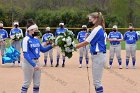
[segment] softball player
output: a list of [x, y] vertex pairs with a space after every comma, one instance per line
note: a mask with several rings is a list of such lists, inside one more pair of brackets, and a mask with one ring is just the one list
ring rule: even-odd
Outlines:
[[[80, 48], [79, 49], [79, 53], [80, 57], [79, 55], [79, 61], [80, 63], [79, 68], [83, 68], [82, 67], [83, 53], [85, 56], [87, 68], [88, 66], [89, 59], [88, 52], [89, 46], [87, 45], [88, 46], [84, 46]], [[79, 32], [77, 36], [78, 41], [79, 43], [84, 42], [86, 38], [88, 33], [87, 32], [87, 26], [85, 25], [82, 26], [82, 31]]]
[[112, 68], [113, 58], [114, 60], [114, 55], [116, 52], [116, 56], [118, 60], [119, 65], [119, 69], [122, 69], [122, 65], [121, 52], [121, 41], [123, 40], [123, 36], [118, 30], [117, 32], [117, 27], [115, 24], [113, 27], [113, 31], [109, 33], [108, 38], [108, 39], [110, 42], [110, 53], [109, 64], [109, 68]]
[[128, 67], [130, 56], [130, 54], [132, 58], [133, 68], [137, 68], [135, 67], [136, 57], [136, 41], [138, 40], [138, 36], [136, 32], [134, 30], [133, 26], [129, 26], [129, 31], [127, 31], [124, 35], [124, 39], [126, 42], [126, 69], [128, 69]]
[[[49, 54], [51, 65], [52, 68], [53, 66], [53, 49], [49, 50], [48, 52], [44, 53], [44, 63], [45, 63], [44, 65], [45, 67], [47, 63], [47, 59], [48, 55]], [[50, 37], [54, 37], [55, 36], [51, 33], [50, 32], [50, 27], [46, 27], [46, 35], [45, 33], [42, 37], [42, 41], [43, 43], [48, 41], [46, 40]]]
[[90, 51], [92, 58], [92, 64], [93, 62], [92, 66], [93, 80], [95, 87], [96, 93], [103, 93], [103, 88], [101, 82], [103, 72], [104, 66], [105, 68], [106, 56], [106, 47], [105, 42], [104, 27], [105, 26], [103, 17], [101, 13], [102, 12], [95, 12], [89, 15], [89, 21], [91, 25], [91, 23], [94, 24], [93, 28], [91, 33], [84, 42], [80, 43], [77, 46], [76, 44], [76, 48], [78, 48], [88, 45], [90, 42], [91, 47], [90, 45]]
[[[3, 58], [5, 49], [6, 42], [4, 41], [8, 38], [8, 34], [7, 31], [3, 29], [3, 23], [0, 23], [0, 45], [1, 55]], [[3, 60], [2, 59], [2, 64], [4, 64]]]
[[[22, 29], [19, 28], [19, 23], [17, 22], [15, 22], [13, 23], [14, 27], [15, 28], [11, 29], [10, 34], [10, 38], [13, 39], [14, 35], [18, 33], [19, 34], [23, 37], [23, 34]], [[20, 40], [12, 40], [12, 46], [15, 47], [19, 52], [20, 50], [20, 49], [21, 45], [20, 47], [21, 43]], [[19, 56], [18, 64], [20, 64], [20, 58]], [[14, 64], [16, 63], [14, 62], [13, 62]]]
[[[65, 28], [64, 27], [64, 23], [59, 23], [59, 25], [60, 27], [56, 29], [55, 35], [56, 37], [60, 35], [60, 33], [63, 33], [69, 29]], [[59, 62], [61, 49], [58, 47], [57, 48], [57, 63], [55, 67], [58, 67], [59, 66]], [[66, 56], [62, 55], [63, 59], [62, 67], [66, 66], [65, 65], [65, 57]]]
[[52, 46], [50, 45], [46, 46], [48, 47], [43, 47], [40, 42], [37, 38], [34, 38], [34, 36], [38, 35], [35, 33], [39, 33], [37, 32], [38, 30], [38, 28], [36, 24], [32, 24], [31, 26], [27, 27], [27, 33], [26, 37], [24, 37], [22, 44], [23, 53], [24, 57], [24, 61], [22, 63], [22, 67], [24, 75], [24, 82], [22, 86], [21, 93], [27, 93], [27, 91], [32, 80], [33, 80], [33, 93], [39, 93], [40, 80], [41, 72], [39, 63], [40, 51], [42, 52], [46, 52], [50, 50], [51, 48], [52, 50]]

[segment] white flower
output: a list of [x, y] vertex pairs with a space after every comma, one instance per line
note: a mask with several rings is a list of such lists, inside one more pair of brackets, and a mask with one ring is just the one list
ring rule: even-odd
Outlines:
[[72, 52], [72, 51], [68, 46], [67, 48], [66, 46], [65, 51], [68, 53]]
[[66, 37], [66, 42], [69, 47], [72, 43], [72, 40], [69, 36], [67, 39]]
[[67, 47], [67, 45], [64, 45], [64, 47]]
[[63, 37], [62, 41], [66, 41], [65, 37], [64, 39]]
[[76, 47], [76, 45], [74, 41], [72, 43], [73, 47]]
[[56, 46], [58, 44], [58, 40], [59, 38], [63, 38], [63, 36], [58, 36], [55, 41]]

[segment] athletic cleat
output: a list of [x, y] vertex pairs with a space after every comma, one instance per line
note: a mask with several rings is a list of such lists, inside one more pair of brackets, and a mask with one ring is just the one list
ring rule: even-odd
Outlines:
[[65, 67], [65, 64], [62, 64], [62, 67]]
[[53, 64], [51, 64], [51, 67], [53, 67]]
[[136, 69], [136, 66], [132, 66], [132, 69]]
[[128, 69], [128, 66], [126, 66], [126, 69]]
[[60, 65], [58, 64], [57, 63], [55, 67], [58, 67]]
[[79, 68], [82, 68], [82, 64], [81, 65], [80, 63]]
[[44, 64], [43, 67], [46, 67], [48, 65]]
[[86, 64], [86, 67], [89, 68], [89, 66], [90, 65]]
[[21, 67], [23, 65], [19, 64], [18, 63], [18, 67]]
[[108, 69], [111, 69], [112, 67], [112, 65], [110, 65], [109, 64]]
[[119, 69], [122, 69], [122, 67], [123, 66], [119, 65]]

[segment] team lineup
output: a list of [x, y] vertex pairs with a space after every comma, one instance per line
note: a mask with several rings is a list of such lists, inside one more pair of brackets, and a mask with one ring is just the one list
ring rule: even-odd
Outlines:
[[[109, 54], [110, 52], [109, 60], [108, 64], [109, 64], [108, 68], [110, 69], [114, 67], [112, 67], [114, 56], [116, 54], [119, 66], [119, 70], [120, 69], [124, 68], [122, 67], [121, 48], [121, 42], [124, 40], [126, 43], [126, 64], [125, 66], [127, 70], [129, 67], [129, 62], [130, 56], [132, 59], [132, 68], [136, 70], [136, 43], [138, 40], [138, 36], [136, 32], [134, 31], [134, 27], [131, 25], [129, 25], [128, 30], [123, 36], [118, 30], [117, 24], [112, 27], [112, 31], [107, 35], [105, 31], [103, 15], [99, 12], [97, 12], [89, 14], [89, 18], [90, 26], [93, 28], [89, 33], [87, 25], [82, 25], [82, 30], [78, 33], [77, 37], [78, 43], [76, 46], [77, 50], [78, 48], [79, 56], [79, 68], [83, 68], [82, 67], [83, 58], [85, 58], [86, 66], [87, 68], [91, 67], [89, 65], [89, 48], [90, 50], [92, 62], [92, 68], [93, 80], [95, 88], [96, 93], [103, 93], [103, 86], [101, 82], [102, 77], [103, 73], [103, 69], [105, 68], [106, 58], [106, 49], [107, 41], [109, 41], [110, 45]], [[61, 63], [59, 61], [62, 55], [62, 67], [65, 67], [66, 62], [65, 64], [66, 59], [64, 54], [61, 53], [61, 49], [57, 46], [54, 43], [54, 41], [50, 41], [47, 39], [51, 37], [54, 38], [60, 36], [61, 33], [65, 33], [68, 29], [64, 27], [64, 23], [62, 22], [59, 23], [59, 27], [56, 30], [54, 36], [51, 32], [51, 28], [46, 26], [45, 33], [42, 37], [41, 42], [39, 40], [38, 33], [38, 27], [33, 20], [29, 20], [27, 23], [26, 35], [22, 40], [21, 42], [21, 39], [14, 39], [15, 33], [20, 34], [20, 37], [23, 37], [23, 34], [22, 29], [19, 28], [19, 22], [15, 22], [13, 23], [14, 27], [10, 32], [9, 36], [11, 40], [11, 46], [12, 46], [19, 51], [21, 47], [23, 49], [22, 50], [24, 58], [22, 63], [20, 57], [19, 57], [17, 61], [19, 66], [22, 66], [24, 79], [24, 82], [21, 89], [21, 93], [27, 93], [29, 87], [33, 79], [33, 93], [39, 93], [40, 81], [41, 72], [40, 63], [42, 62], [39, 62], [40, 52], [44, 52], [44, 67], [48, 66], [48, 62], [50, 62], [51, 67], [54, 67], [54, 63], [57, 68]], [[5, 51], [6, 45], [6, 41], [4, 40], [8, 39], [8, 35], [7, 31], [3, 29], [3, 23], [0, 23], [0, 41], [1, 55], [3, 58]], [[53, 48], [57, 48], [56, 65], [54, 62], [53, 53], [54, 53]], [[1, 60], [2, 64], [6, 64], [5, 63], [3, 59]], [[15, 64], [15, 61], [12, 61], [13, 65]], [[49, 56], [50, 60], [47, 60]]]

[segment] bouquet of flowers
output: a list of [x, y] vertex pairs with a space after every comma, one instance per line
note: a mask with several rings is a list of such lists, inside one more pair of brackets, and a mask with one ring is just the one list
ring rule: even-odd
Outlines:
[[75, 51], [76, 51], [76, 46], [74, 40], [74, 35], [72, 31], [68, 30], [64, 33], [62, 33], [56, 38], [55, 43], [57, 45], [61, 48], [61, 52], [64, 53], [65, 56], [69, 58], [71, 58], [73, 54], [71, 53]]
[[13, 40], [19, 40], [23, 38], [21, 33], [15, 33], [15, 34], [12, 39]]
[[46, 41], [49, 43], [47, 44], [51, 44], [55, 41], [55, 37], [54, 36], [50, 36], [46, 38]]

